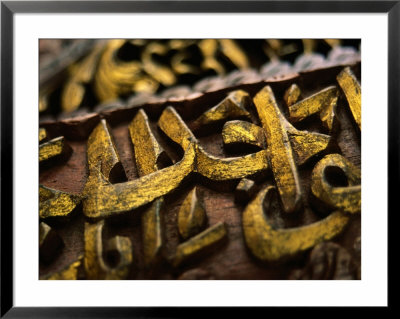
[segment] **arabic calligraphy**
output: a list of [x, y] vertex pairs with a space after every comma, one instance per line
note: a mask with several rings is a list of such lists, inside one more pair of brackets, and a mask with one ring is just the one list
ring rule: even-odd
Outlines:
[[[244, 242], [253, 256], [266, 263], [271, 263], [298, 255], [342, 233], [353, 216], [361, 213], [361, 170], [340, 154], [331, 154], [330, 147], [334, 138], [333, 125], [337, 118], [339, 97], [343, 94], [356, 123], [361, 131], [361, 91], [359, 83], [348, 67], [336, 76], [339, 87], [331, 85], [305, 97], [298, 84], [292, 83], [278, 99], [271, 86], [266, 85], [253, 94], [240, 90], [231, 91], [216, 105], [209, 108], [188, 124], [173, 105], [164, 106], [153, 125], [164, 135], [156, 134], [144, 107], [137, 110], [125, 130], [131, 142], [138, 177], [128, 180], [109, 123], [102, 118], [88, 137], [86, 150], [88, 175], [81, 194], [76, 195], [39, 185], [39, 219], [67, 217], [82, 203], [82, 212], [85, 218], [84, 235], [84, 255], [65, 269], [45, 278], [50, 279], [77, 278], [76, 268], [83, 267], [87, 279], [126, 279], [135, 263], [131, 238], [118, 235], [103, 241], [103, 231], [109, 219], [117, 216], [140, 215], [143, 263], [146, 268], [151, 268], [164, 261], [177, 268], [229, 238], [228, 227], [223, 218], [210, 224], [205, 207], [192, 176], [201, 176], [213, 182], [235, 182], [235, 200], [244, 206], [241, 217]], [[164, 220], [166, 200], [186, 182], [190, 182], [189, 191], [180, 204], [176, 219], [179, 241], [170, 257], [165, 252]], [[266, 213], [274, 200], [282, 216], [301, 215], [308, 200], [306, 194], [312, 194], [316, 210], [324, 207], [325, 217], [302, 226], [279, 228], [270, 221]], [[237, 156], [216, 156], [203, 146], [196, 132], [216, 123], [223, 124], [221, 134], [223, 146], [232, 149], [241, 145], [253, 146], [251, 150]], [[162, 84], [174, 83], [175, 77], [165, 67], [152, 60], [154, 54], [165, 54], [165, 47], [149, 46], [144, 55], [148, 65], [144, 69]], [[69, 144], [62, 136], [43, 143], [47, 136], [46, 131], [40, 130], [39, 162], [46, 161], [66, 153]], [[318, 115], [323, 133], [301, 129], [294, 126], [313, 115]], [[166, 142], [181, 149], [184, 155], [178, 160], [173, 162], [163, 146]], [[212, 58], [214, 42], [202, 43], [209, 67], [218, 68]], [[301, 183], [300, 172], [305, 165], [312, 166], [308, 184]], [[239, 53], [230, 57], [235, 64], [246, 65], [245, 59]], [[118, 255], [117, 262], [111, 266], [105, 255], [111, 252]], [[104, 99], [122, 94], [118, 91], [104, 92]], [[254, 179], [260, 173], [270, 174], [270, 180]], [[43, 224], [41, 228], [48, 234], [51, 230]], [[183, 70], [184, 65], [178, 63], [174, 66]], [[234, 45], [228, 41], [225, 46]]]

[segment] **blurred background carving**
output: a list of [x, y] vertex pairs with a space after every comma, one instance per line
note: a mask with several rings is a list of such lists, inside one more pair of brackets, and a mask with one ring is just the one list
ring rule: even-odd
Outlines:
[[95, 111], [97, 106], [106, 106], [110, 103], [123, 103], [130, 98], [140, 96], [144, 97], [157, 95], [168, 97], [187, 95], [194, 92], [204, 92], [212, 85], [232, 86], [237, 82], [252, 82], [341, 63], [360, 55], [360, 40], [314, 39], [205, 39], [150, 40], [140, 39], [133, 40], [125, 39], [99, 40], [70, 39], [40, 39], [39, 44], [40, 79], [39, 110], [41, 119], [55, 119], [75, 114]]

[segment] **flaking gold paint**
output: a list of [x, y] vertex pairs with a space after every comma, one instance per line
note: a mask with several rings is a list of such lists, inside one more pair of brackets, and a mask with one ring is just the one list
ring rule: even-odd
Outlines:
[[[313, 156], [325, 150], [329, 145], [331, 138], [329, 135], [305, 131], [300, 131], [296, 129], [287, 122], [285, 125], [295, 158], [298, 165], [302, 165]], [[251, 123], [243, 121], [229, 121], [224, 126], [222, 133], [224, 144], [228, 145], [233, 144], [240, 143], [254, 145], [259, 147], [265, 150], [267, 144], [264, 130], [260, 127]]]
[[289, 136], [293, 152], [295, 155], [297, 165], [302, 165], [308, 160], [315, 155], [327, 149], [328, 146], [331, 140], [331, 136], [323, 134], [305, 131], [300, 131], [290, 127], [287, 131]]
[[165, 152], [161, 146], [157, 141], [152, 132], [149, 125], [148, 118], [143, 109], [140, 109], [132, 121], [129, 126], [129, 130], [132, 142], [134, 146], [135, 154], [136, 165], [138, 172], [139, 176], [147, 175], [154, 172], [158, 169], [157, 164], [159, 158]]
[[58, 217], [65, 217], [72, 213], [76, 207], [82, 200], [81, 196], [67, 193], [49, 188], [39, 184], [39, 218]]
[[256, 146], [262, 149], [266, 149], [266, 140], [264, 130], [259, 126], [249, 122], [237, 120], [226, 122], [223, 128], [222, 133], [223, 140], [225, 145], [229, 145], [239, 143], [247, 144]]
[[112, 268], [109, 266], [103, 258], [103, 246], [102, 235], [104, 224], [104, 219], [98, 222], [93, 224], [86, 222], [84, 231], [85, 245], [84, 266], [87, 279], [92, 280], [98, 280], [102, 279], [109, 280], [120, 280], [124, 279], [128, 276], [132, 262], [132, 247], [130, 239], [126, 237], [116, 236], [108, 241], [109, 250], [116, 250], [120, 256], [118, 264]]
[[81, 255], [77, 260], [68, 265], [64, 268], [58, 272], [54, 273], [51, 274], [40, 278], [42, 280], [77, 280], [78, 274], [78, 270], [81, 265], [83, 257]]
[[[113, 139], [109, 131], [109, 128], [105, 120], [101, 120], [88, 138], [87, 149], [87, 157], [89, 173], [83, 192], [84, 199], [83, 204], [83, 211], [86, 216], [90, 217], [94, 217], [88, 212], [97, 208], [91, 206], [93, 199], [98, 196], [102, 197], [102, 188], [110, 184], [110, 179], [113, 174], [113, 170], [121, 170], [122, 168], [118, 153], [115, 146]], [[101, 214], [95, 216], [98, 217], [102, 217]]]
[[101, 120], [89, 137], [87, 145], [87, 156], [89, 171], [96, 170], [96, 172], [100, 172], [108, 181], [110, 179], [112, 170], [114, 169], [116, 165], [120, 164], [120, 159], [108, 126], [106, 120]]
[[250, 114], [246, 109], [251, 102], [250, 98], [247, 92], [240, 90], [230, 92], [225, 99], [215, 106], [205, 112], [198, 118], [194, 121], [193, 125], [197, 127], [202, 127], [202, 126], [218, 122], [223, 120], [232, 119], [239, 117], [243, 117], [250, 118]]
[[162, 113], [158, 121], [158, 125], [163, 132], [173, 141], [181, 146], [184, 150], [188, 148], [191, 144], [198, 143], [196, 138], [188, 127], [173, 107], [168, 106]]
[[178, 227], [179, 233], [183, 239], [187, 239], [199, 233], [204, 227], [206, 223], [207, 219], [206, 213], [203, 204], [199, 198], [197, 194], [197, 189], [195, 186], [189, 193], [184, 200], [182, 204], [178, 213]]
[[202, 232], [183, 243], [178, 246], [174, 256], [172, 260], [172, 265], [176, 267], [180, 265], [188, 259], [193, 256], [200, 253], [206, 249], [216, 244], [224, 239], [227, 235], [226, 225], [221, 222], [208, 228]]
[[[313, 195], [335, 209], [338, 209], [351, 214], [360, 213], [361, 211], [361, 171], [355, 166], [340, 154], [329, 154], [319, 161], [313, 169], [312, 176], [311, 188]], [[339, 187], [332, 186], [326, 178], [325, 173], [326, 167], [338, 167], [343, 171], [347, 178], [349, 186]]]
[[320, 113], [320, 118], [324, 126], [330, 130], [332, 129], [333, 123], [334, 118], [336, 114], [336, 108], [338, 96], [338, 91], [336, 86], [330, 86], [296, 103], [289, 106], [290, 122], [297, 122], [301, 121], [310, 116], [316, 113]]
[[67, 152], [68, 150], [68, 146], [63, 136], [61, 136], [53, 139], [47, 142], [40, 145], [39, 146], [39, 162], [43, 162], [55, 157], [59, 156]]
[[[104, 120], [93, 132], [88, 140], [88, 157], [90, 174], [84, 193], [88, 195], [84, 202], [84, 214], [89, 217], [105, 217], [135, 209], [169, 193], [179, 186], [184, 178], [194, 172], [213, 180], [218, 181], [240, 179], [268, 169], [270, 160], [275, 166], [275, 175], [283, 200], [285, 211], [294, 211], [300, 200], [300, 189], [298, 184], [297, 169], [294, 162], [294, 154], [299, 164], [304, 163], [307, 159], [325, 149], [329, 141], [329, 136], [321, 134], [297, 130], [287, 122], [274, 103], [269, 101], [270, 113], [266, 113], [259, 99], [256, 98], [263, 122], [267, 128], [272, 139], [268, 149], [240, 157], [220, 158], [207, 153], [199, 144], [196, 138], [173, 107], [168, 107], [164, 110], [159, 119], [158, 124], [161, 130], [172, 140], [181, 146], [185, 151], [183, 159], [174, 165], [141, 177], [137, 180], [111, 185], [108, 180], [110, 172], [119, 162], [119, 158]], [[140, 149], [146, 149], [142, 144], [153, 144], [143, 154], [149, 154], [146, 164], [148, 168], [142, 172], [150, 172], [156, 169], [155, 162], [160, 151], [160, 147], [152, 135], [143, 112], [139, 111], [130, 127], [131, 135], [138, 147], [138, 160], [143, 161], [143, 156]], [[262, 135], [262, 129], [250, 126], [258, 136]], [[269, 99], [272, 91], [266, 94]]]
[[271, 193], [276, 188], [272, 186], [268, 186], [259, 192], [255, 199], [248, 204], [243, 213], [242, 222], [244, 235], [246, 244], [254, 256], [263, 261], [268, 262], [278, 261], [283, 258], [287, 258], [307, 250], [319, 243], [323, 241], [329, 240], [341, 233], [349, 221], [349, 217], [344, 213], [340, 211], [332, 212], [329, 216], [322, 220], [312, 224], [295, 228], [283, 229], [275, 229], [268, 221], [263, 210], [263, 204], [266, 197], [269, 202]]
[[206, 152], [199, 144], [196, 138], [177, 113], [173, 107], [167, 107], [162, 114], [159, 120], [158, 124], [162, 131], [175, 142], [179, 144], [184, 149], [193, 144], [195, 152], [195, 163], [193, 171], [198, 173], [212, 180], [218, 181], [236, 179], [242, 178], [262, 171], [268, 169], [268, 162], [266, 156], [266, 151], [262, 151], [241, 157], [221, 158], [212, 155]]
[[274, 95], [270, 86], [265, 86], [262, 90], [258, 92], [254, 98], [254, 103], [266, 135], [268, 146], [268, 156], [283, 206], [285, 212], [290, 213], [296, 211], [299, 207], [301, 203], [301, 191], [297, 169], [294, 158], [287, 131], [287, 122], [278, 107]]
[[350, 109], [355, 121], [361, 131], [361, 87], [357, 79], [349, 67], [347, 67], [337, 76], [337, 80], [347, 99]]
[[242, 178], [267, 169], [268, 163], [265, 150], [242, 157], [226, 158], [220, 158], [210, 155], [201, 148], [193, 134], [172, 107], [168, 107], [163, 112], [158, 123], [161, 129], [174, 141], [182, 146], [185, 151], [183, 159], [174, 165], [141, 177], [139, 179], [122, 183], [110, 184], [108, 180], [110, 172], [119, 162], [119, 158], [104, 120], [95, 128], [88, 140], [88, 160], [90, 174], [84, 192], [86, 198], [83, 203], [83, 209], [86, 216], [94, 218], [105, 217], [135, 209], [169, 193], [179, 186], [183, 179], [191, 173], [196, 172], [213, 180], [226, 180]]
[[114, 184], [102, 184], [94, 183], [99, 186], [92, 191], [88, 197], [83, 203], [83, 209], [86, 216], [94, 218], [106, 217], [135, 209], [149, 203], [158, 198], [167, 194], [179, 186], [183, 179], [191, 173], [194, 167], [195, 153], [194, 147], [191, 145], [186, 151], [182, 160], [174, 165], [144, 176], [132, 181]]
[[[129, 126], [130, 135], [135, 151], [135, 158], [139, 176], [143, 176], [154, 172], [158, 169], [157, 164], [161, 155], [167, 155], [155, 138], [150, 128], [147, 116], [143, 109], [140, 109], [132, 121]], [[161, 255], [163, 244], [161, 213], [163, 202], [163, 198], [157, 198], [143, 213], [141, 218], [142, 228], [143, 248], [144, 264], [148, 267], [156, 263]]]
[[286, 91], [284, 95], [284, 99], [286, 103], [287, 106], [291, 106], [297, 102], [300, 97], [301, 93], [301, 91], [297, 84], [292, 84]]
[[267, 158], [267, 151], [264, 150], [240, 157], [219, 158], [209, 154], [199, 146], [196, 146], [197, 156], [196, 167], [194, 171], [212, 180], [219, 181], [238, 179], [268, 170], [269, 166]]

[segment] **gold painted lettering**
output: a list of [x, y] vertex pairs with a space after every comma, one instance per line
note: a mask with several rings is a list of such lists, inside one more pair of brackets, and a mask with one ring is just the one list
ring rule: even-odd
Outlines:
[[[351, 214], [358, 213], [361, 211], [361, 174], [360, 170], [341, 155], [337, 154], [329, 154], [319, 161], [314, 168], [312, 174], [312, 178], [311, 189], [314, 196], [335, 209], [338, 209]], [[346, 180], [342, 181], [338, 180], [344, 172]]]
[[266, 86], [254, 96], [254, 101], [257, 111], [266, 134], [268, 146], [268, 155], [274, 176], [285, 212], [290, 213], [296, 211], [299, 207], [301, 203], [301, 192], [298, 174], [291, 147], [287, 131], [287, 122], [279, 109], [271, 88]]
[[207, 219], [206, 213], [203, 205], [197, 194], [197, 188], [195, 187], [188, 194], [183, 202], [178, 214], [178, 227], [179, 233], [183, 239], [187, 239], [199, 233], [204, 227], [206, 223]]
[[263, 203], [267, 197], [267, 204], [270, 203], [272, 192], [276, 188], [272, 186], [267, 186], [257, 194], [254, 200], [249, 203], [243, 213], [242, 222], [245, 240], [246, 244], [254, 256], [263, 261], [270, 262], [279, 260], [282, 258], [287, 258], [309, 249], [323, 241], [328, 240], [341, 233], [349, 221], [349, 217], [344, 213], [340, 211], [332, 212], [329, 216], [322, 220], [309, 225], [295, 228], [285, 229], [275, 229], [270, 224], [266, 218], [263, 209]]
[[337, 80], [347, 99], [350, 109], [355, 121], [361, 131], [361, 87], [355, 76], [349, 67], [347, 67], [337, 76]]
[[71, 194], [46, 187], [42, 185], [39, 185], [39, 218], [44, 219], [50, 217], [65, 217], [70, 215], [75, 209], [81, 201], [82, 197], [78, 195]]
[[297, 122], [301, 121], [310, 116], [316, 113], [319, 113], [321, 121], [326, 128], [330, 131], [332, 130], [334, 118], [336, 114], [336, 109], [338, 97], [338, 89], [334, 86], [330, 86], [314, 94], [309, 97], [289, 106], [290, 120], [292, 122]]
[[51, 159], [61, 158], [62, 157], [66, 157], [70, 154], [72, 150], [65, 140], [66, 139], [62, 136], [53, 139], [45, 143], [39, 145], [39, 162], [42, 163]]
[[98, 222], [93, 224], [86, 222], [84, 235], [85, 241], [85, 248], [84, 265], [87, 279], [92, 280], [97, 280], [101, 279], [110, 280], [118, 280], [125, 279], [129, 273], [132, 260], [132, 247], [130, 239], [126, 237], [116, 236], [108, 241], [108, 245], [107, 250], [110, 252], [116, 252], [119, 256], [117, 265], [113, 267], [110, 267], [103, 258], [103, 247], [102, 234], [104, 226], [104, 219]]
[[178, 246], [176, 252], [172, 261], [172, 265], [176, 267], [180, 265], [187, 260], [192, 257], [199, 254], [221, 242], [227, 235], [227, 231], [226, 227], [224, 223], [221, 222], [217, 224], [208, 228], [202, 232], [183, 243]]

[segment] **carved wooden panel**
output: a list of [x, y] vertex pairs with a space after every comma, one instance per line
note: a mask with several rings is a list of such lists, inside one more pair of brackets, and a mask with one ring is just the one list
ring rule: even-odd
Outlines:
[[[166, 41], [113, 40], [98, 42], [66, 70], [48, 77], [41, 87], [39, 146], [39, 187], [40, 279], [361, 279], [361, 60], [356, 48], [344, 48], [339, 40], [302, 40], [303, 48], [292, 61], [284, 58], [291, 41], [271, 40], [251, 44], [232, 40], [174, 40]], [[330, 48], [325, 54], [318, 53], [317, 48], [323, 43]], [[255, 67], [255, 56], [271, 61]], [[50, 83], [53, 76], [62, 79]], [[210, 69], [215, 75], [209, 78]]]

